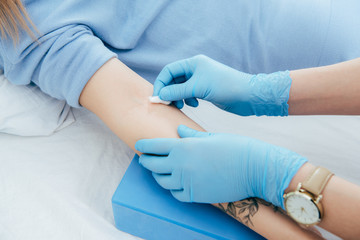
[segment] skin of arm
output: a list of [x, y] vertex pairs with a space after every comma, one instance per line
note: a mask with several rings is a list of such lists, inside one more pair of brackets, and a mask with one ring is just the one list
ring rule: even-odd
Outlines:
[[[178, 125], [183, 124], [195, 129], [204, 131], [202, 128], [173, 106], [167, 106], [160, 104], [153, 104], [149, 102], [148, 97], [152, 95], [153, 90], [153, 86], [130, 69], [114, 57], [101, 67], [93, 76], [84, 88], [80, 97], [80, 104], [97, 115], [114, 133], [134, 150], [134, 146], [137, 140], [148, 138], [178, 138], [177, 129]], [[231, 208], [231, 213], [225, 210], [226, 213], [235, 218], [263, 236], [269, 239], [320, 239], [317, 234], [301, 228], [287, 216], [276, 211], [269, 204], [265, 204], [258, 200], [255, 199], [251, 200], [245, 200], [234, 203]], [[223, 210], [228, 207], [230, 203], [216, 204], [216, 206]], [[246, 216], [248, 211], [251, 211], [251, 216]], [[243, 221], [244, 217], [251, 221]], [[253, 206], [255, 202], [257, 204], [255, 208]]]
[[291, 71], [290, 74], [292, 81], [288, 102], [289, 106], [289, 115], [310, 115], [314, 114], [319, 115], [323, 114], [338, 115], [360, 115], [360, 58], [328, 66]]
[[[289, 115], [329, 114], [334, 115], [360, 115], [360, 58], [352, 60], [328, 66], [291, 71], [290, 75], [293, 81], [291, 87], [289, 97]], [[323, 197], [322, 202], [324, 210], [324, 217], [322, 221], [319, 225], [323, 228], [345, 239], [359, 239], [360, 235], [359, 223], [354, 219], [357, 219], [360, 213], [360, 209], [358, 205], [360, 201], [360, 187], [344, 180], [334, 175], [328, 183], [323, 192]], [[312, 170], [315, 167], [308, 162], [300, 169], [291, 182], [285, 193], [293, 191], [296, 189], [298, 183], [303, 181]]]

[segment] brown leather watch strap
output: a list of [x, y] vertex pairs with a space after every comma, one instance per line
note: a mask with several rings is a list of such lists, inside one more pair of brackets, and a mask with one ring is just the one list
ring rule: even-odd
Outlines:
[[327, 183], [331, 177], [334, 174], [325, 168], [321, 167], [317, 167], [308, 177], [302, 184], [302, 188], [310, 192], [311, 193], [316, 196], [320, 195]]

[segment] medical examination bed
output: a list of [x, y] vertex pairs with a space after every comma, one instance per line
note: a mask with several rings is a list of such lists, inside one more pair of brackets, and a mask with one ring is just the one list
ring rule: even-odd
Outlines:
[[[39, 240], [44, 239], [86, 239], [129, 240], [138, 238], [115, 229], [111, 204], [111, 198], [128, 166], [134, 154], [131, 149], [115, 136], [96, 116], [84, 109], [71, 109], [65, 103], [43, 96], [36, 87], [10, 86], [2, 76], [0, 76], [0, 202], [0, 240], [33, 239]], [[359, 158], [360, 146], [360, 116], [313, 116], [273, 117], [240, 117], [224, 112], [205, 102], [201, 102], [198, 109], [185, 108], [184, 113], [209, 131], [236, 133], [256, 138], [291, 149], [305, 156], [313, 163], [327, 167], [338, 175], [356, 184], [360, 184], [360, 162]], [[30, 99], [36, 99], [32, 103]]]

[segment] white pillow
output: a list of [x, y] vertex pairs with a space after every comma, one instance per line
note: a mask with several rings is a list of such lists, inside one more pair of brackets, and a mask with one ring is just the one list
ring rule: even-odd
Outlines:
[[19, 86], [11, 84], [0, 72], [0, 132], [23, 136], [41, 136], [48, 135], [69, 125], [75, 121], [70, 106], [66, 104], [66, 102], [55, 99], [45, 94], [36, 85]]

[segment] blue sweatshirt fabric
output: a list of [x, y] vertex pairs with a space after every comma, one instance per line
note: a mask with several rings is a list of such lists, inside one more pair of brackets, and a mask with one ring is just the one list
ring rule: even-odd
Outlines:
[[23, 0], [26, 9], [41, 35], [37, 43], [22, 31], [20, 41], [15, 47], [10, 38], [0, 40], [0, 68], [8, 79], [15, 84], [28, 84], [33, 81], [45, 92], [58, 99], [65, 99], [71, 106], [79, 107], [79, 96], [86, 83], [97, 70], [112, 57], [117, 57], [136, 72], [152, 83], [162, 68], [170, 62], [200, 54], [204, 54], [232, 67], [248, 73], [268, 73], [282, 70], [321, 66], [360, 57], [360, 0], [339, 1], [325, 0], [319, 1], [305, 0], [301, 1], [293, 0], [214, 1], [204, 0], [102, 0]]

